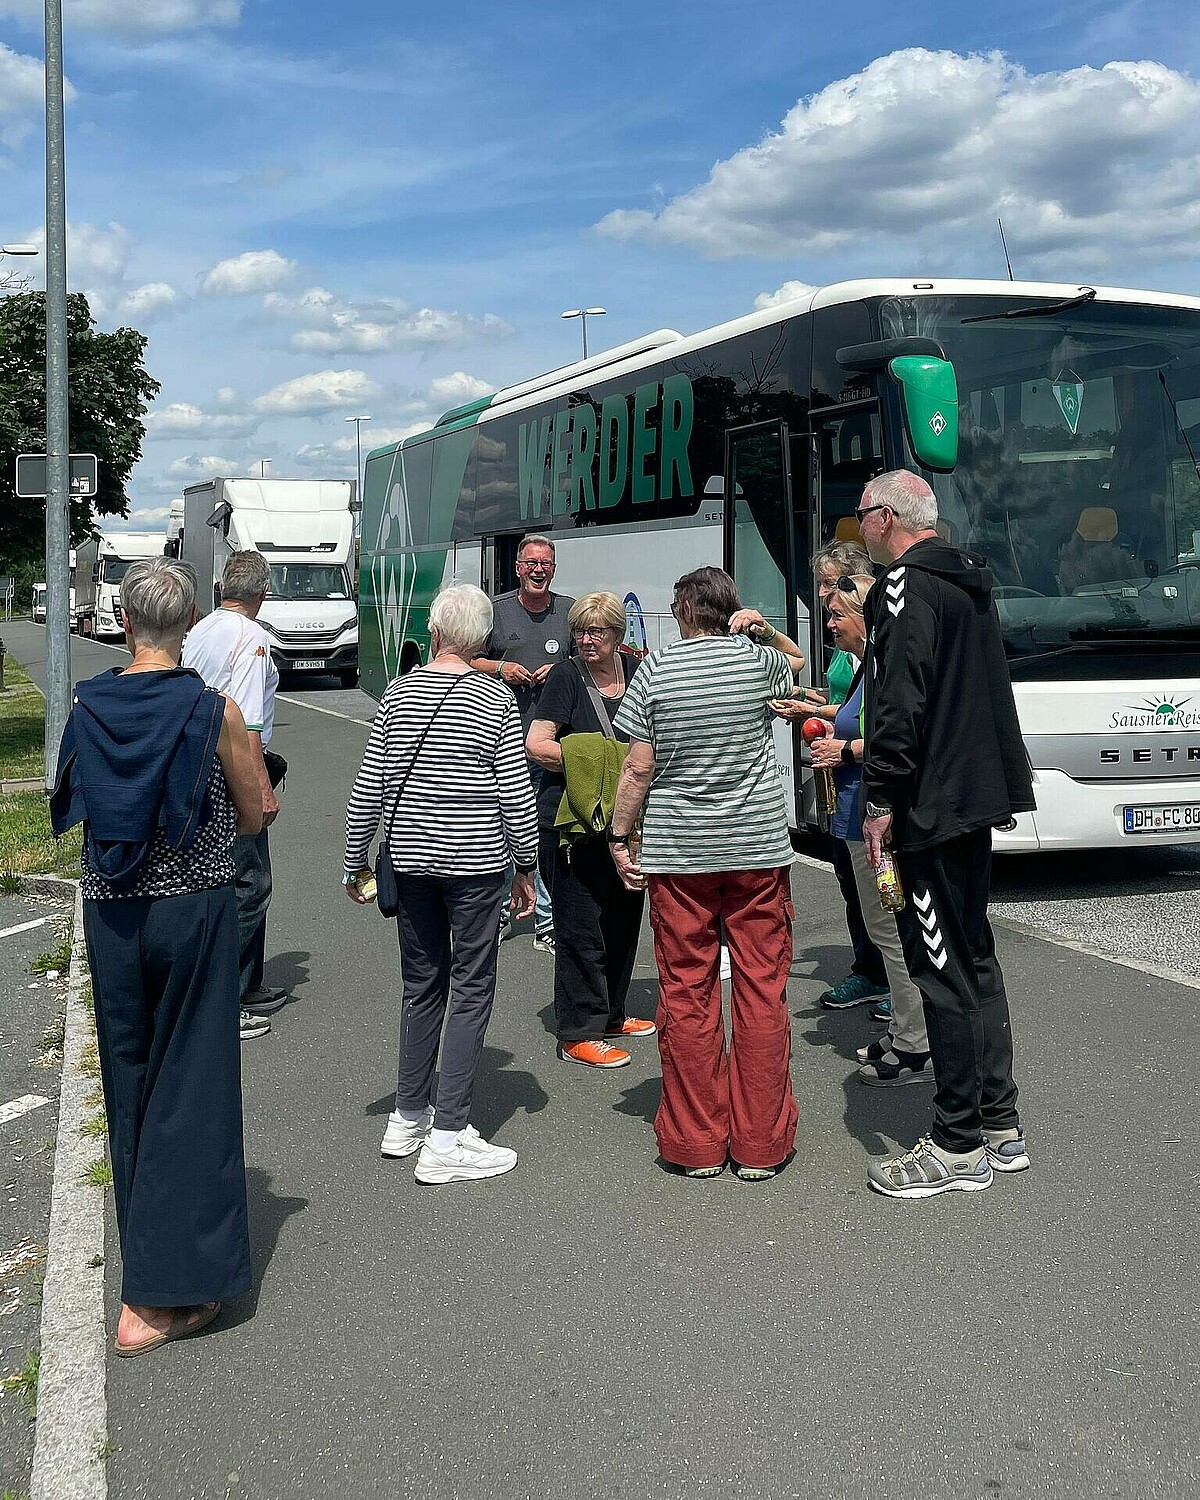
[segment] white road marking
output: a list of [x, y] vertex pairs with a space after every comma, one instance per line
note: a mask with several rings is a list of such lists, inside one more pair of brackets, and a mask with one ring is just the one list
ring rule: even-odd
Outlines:
[[370, 728], [372, 721], [363, 719], [348, 715], [301, 700], [277, 693], [275, 700], [308, 709], [312, 711], [334, 717]]
[[0, 930], [0, 938], [4, 938], [37, 928], [48, 921], [47, 916]]
[[5, 1105], [0, 1106], [0, 1124], [5, 1124], [49, 1103], [49, 1099], [33, 1094], [29, 1094], [18, 1098]]

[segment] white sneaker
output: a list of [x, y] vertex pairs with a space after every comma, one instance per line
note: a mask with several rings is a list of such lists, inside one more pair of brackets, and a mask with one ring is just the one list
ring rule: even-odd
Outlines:
[[381, 1145], [381, 1156], [399, 1158], [410, 1156], [420, 1148], [433, 1124], [434, 1114], [433, 1106], [427, 1106], [418, 1122], [411, 1122], [398, 1112], [391, 1113]]
[[428, 1139], [423, 1142], [415, 1170], [415, 1179], [421, 1183], [430, 1184], [483, 1179], [502, 1175], [517, 1166], [517, 1156], [514, 1150], [489, 1144], [472, 1126], [467, 1126], [459, 1134], [453, 1146], [449, 1150], [436, 1151]]
[[731, 980], [732, 975], [730, 954], [728, 947], [721, 945], [720, 950], [719, 975], [720, 980], [725, 981]]

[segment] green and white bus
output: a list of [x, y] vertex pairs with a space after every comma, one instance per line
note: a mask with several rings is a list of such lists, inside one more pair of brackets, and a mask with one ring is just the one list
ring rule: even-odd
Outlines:
[[[743, 598], [805, 646], [813, 681], [821, 682], [826, 652], [811, 582], [811, 552], [829, 537], [857, 534], [852, 512], [869, 477], [897, 466], [923, 473], [936, 490], [946, 537], [989, 559], [1039, 806], [995, 842], [998, 851], [1141, 845], [1200, 839], [1200, 298], [1045, 283], [889, 280], [846, 282], [691, 336], [661, 331], [446, 413], [431, 430], [371, 453], [366, 461], [360, 578], [362, 685], [377, 698], [391, 679], [426, 659], [428, 604], [447, 580], [476, 581], [492, 595], [515, 587], [515, 548], [532, 531], [554, 536], [560, 592], [608, 588], [627, 600], [631, 646], [650, 650], [674, 638], [669, 608], [674, 579], [697, 565], [719, 563], [734, 575]], [[777, 748], [797, 827], [818, 822], [794, 730], [778, 725]]]

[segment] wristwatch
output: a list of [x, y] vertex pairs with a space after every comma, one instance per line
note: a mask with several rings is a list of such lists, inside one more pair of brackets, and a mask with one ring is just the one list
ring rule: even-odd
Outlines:
[[874, 803], [868, 800], [864, 807], [865, 817], [869, 820], [877, 819], [887, 817], [892, 815], [892, 808], [886, 805]]
[[609, 844], [612, 845], [628, 846], [629, 842], [630, 834], [628, 833], [621, 835], [614, 833], [611, 827], [606, 831], [606, 837]]
[[840, 753], [842, 763], [847, 766], [851, 766], [857, 763], [853, 751], [853, 741], [844, 742]]

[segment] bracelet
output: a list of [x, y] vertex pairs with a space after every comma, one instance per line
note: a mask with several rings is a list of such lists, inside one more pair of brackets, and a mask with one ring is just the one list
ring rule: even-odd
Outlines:
[[616, 834], [610, 827], [606, 833], [607, 840], [610, 845], [615, 845], [628, 847], [630, 836], [629, 832], [623, 835]]
[[776, 638], [778, 632], [776, 627], [768, 622], [764, 622], [770, 631], [769, 635], [759, 636], [764, 644], [768, 644]]

